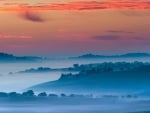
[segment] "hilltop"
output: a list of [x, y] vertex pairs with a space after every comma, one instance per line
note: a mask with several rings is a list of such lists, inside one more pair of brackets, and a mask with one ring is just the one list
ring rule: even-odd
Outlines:
[[148, 53], [128, 53], [120, 55], [109, 55], [111, 56], [107, 55], [97, 55], [90, 53], [89, 54], [85, 54], [80, 56], [74, 57], [71, 58], [74, 59], [83, 59], [96, 58], [138, 58], [149, 57], [150, 59], [150, 54]]

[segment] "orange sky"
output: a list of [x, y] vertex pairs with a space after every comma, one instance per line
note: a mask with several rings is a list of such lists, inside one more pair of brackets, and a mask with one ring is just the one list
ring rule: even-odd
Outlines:
[[150, 52], [149, 48], [150, 42], [150, 31], [149, 33], [150, 25], [150, 0], [121, 0], [100, 0], [102, 1], [97, 0], [93, 1], [89, 0], [54, 0], [56, 1], [48, 0], [44, 3], [43, 0], [22, 0], [21, 2], [16, 0], [1, 0], [0, 3], [0, 51], [9, 52], [18, 54], [41, 55], [41, 56], [46, 55], [50, 56], [51, 55], [63, 55], [72, 55], [92, 52], [102, 54], [115, 54], [129, 52]]

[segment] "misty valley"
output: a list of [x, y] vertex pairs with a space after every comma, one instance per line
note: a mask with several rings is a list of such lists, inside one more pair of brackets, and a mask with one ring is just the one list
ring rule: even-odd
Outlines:
[[77, 113], [75, 112], [84, 113], [97, 113], [101, 112], [108, 113], [127, 113], [136, 112], [149, 110], [149, 104], [150, 100], [148, 99], [144, 99], [140, 98], [135, 95], [121, 95], [123, 96], [109, 95], [93, 96], [92, 94], [88, 95], [71, 94], [69, 95], [63, 94], [57, 95], [59, 94], [48, 94], [45, 92], [41, 92], [43, 93], [36, 94], [31, 90], [21, 93], [12, 92], [10, 93], [0, 93], [0, 112], [7, 113], [41, 113], [39, 112], [46, 113], [71, 113], [69, 112]]
[[89, 54], [77, 57], [54, 59], [35, 57], [18, 57], [11, 55], [2, 53], [4, 54], [0, 54], [1, 58], [0, 67], [0, 113], [70, 113], [70, 112], [74, 113], [78, 112], [79, 113], [149, 113], [150, 111], [150, 61], [150, 55], [142, 53], [133, 53], [117, 56], [104, 56]]
[[0, 0], [0, 113], [150, 113], [150, 0]]

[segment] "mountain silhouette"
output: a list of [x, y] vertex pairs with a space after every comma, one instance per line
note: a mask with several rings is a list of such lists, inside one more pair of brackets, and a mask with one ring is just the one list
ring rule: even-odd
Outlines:
[[150, 54], [148, 53], [130, 53], [119, 55], [109, 55], [111, 56], [105, 55], [97, 55], [90, 53], [89, 54], [85, 54], [77, 57], [71, 57], [74, 59], [82, 59], [95, 58], [136, 58], [145, 57], [149, 57], [150, 59]]
[[27, 56], [15, 56], [12, 54], [4, 53], [0, 53], [0, 62], [26, 62], [39, 61], [43, 59], [41, 57]]

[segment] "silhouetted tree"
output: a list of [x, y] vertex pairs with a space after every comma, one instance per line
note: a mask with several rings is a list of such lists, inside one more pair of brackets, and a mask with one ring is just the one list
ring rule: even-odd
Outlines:
[[47, 97], [47, 93], [45, 92], [41, 92], [43, 93], [38, 94], [38, 97]]
[[8, 94], [10, 98], [11, 97], [17, 97], [21, 96], [21, 94], [14, 92], [12, 92]]
[[22, 95], [27, 97], [31, 97], [35, 96], [33, 91], [31, 90], [26, 91], [28, 92], [23, 92]]
[[56, 94], [49, 94], [49, 97], [58, 97], [58, 95]]
[[61, 97], [65, 97], [67, 96], [63, 93], [62, 92]]
[[80, 68], [79, 67], [79, 64], [75, 64], [72, 66], [76, 69]]
[[3, 92], [0, 92], [0, 97], [8, 97], [8, 94]]

